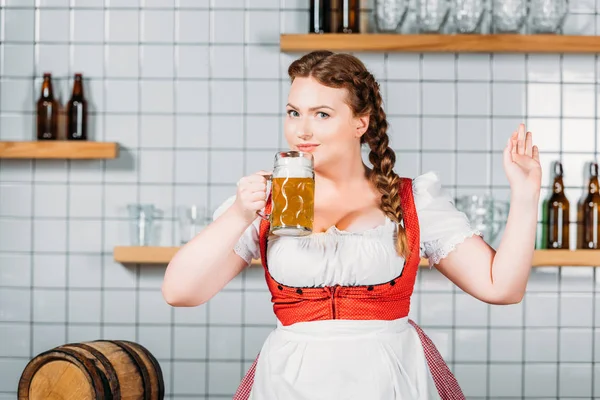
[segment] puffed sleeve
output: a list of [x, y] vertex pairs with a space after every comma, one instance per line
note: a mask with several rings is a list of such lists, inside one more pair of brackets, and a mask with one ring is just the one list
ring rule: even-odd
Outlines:
[[[259, 237], [260, 217], [257, 217], [255, 221], [246, 229], [236, 244], [234, 248], [235, 253], [237, 254], [249, 264], [250, 264], [253, 259], [260, 259], [260, 254]], [[217, 208], [213, 214], [213, 221], [217, 219], [221, 215], [234, 203], [236, 197], [235, 195], [230, 197], [226, 200]]]
[[455, 207], [454, 200], [442, 187], [438, 174], [433, 171], [420, 175], [413, 180], [413, 191], [415, 205], [419, 221], [421, 239], [421, 254], [428, 259], [430, 268], [446, 256], [468, 237], [482, 234], [478, 230], [473, 229], [466, 215]]

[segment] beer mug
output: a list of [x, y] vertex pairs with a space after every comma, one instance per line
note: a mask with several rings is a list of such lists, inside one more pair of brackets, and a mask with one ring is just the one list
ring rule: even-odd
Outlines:
[[275, 156], [274, 167], [272, 175], [265, 177], [270, 181], [271, 203], [271, 211], [269, 215], [258, 212], [259, 216], [270, 222], [270, 232], [279, 236], [305, 236], [311, 234], [313, 230], [314, 210], [314, 160], [312, 154], [296, 151], [289, 151], [285, 152], [278, 152]]

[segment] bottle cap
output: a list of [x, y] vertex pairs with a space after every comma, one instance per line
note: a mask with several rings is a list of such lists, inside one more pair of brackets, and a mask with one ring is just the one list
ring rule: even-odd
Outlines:
[[555, 176], [559, 176], [562, 177], [563, 175], [563, 169], [562, 164], [560, 161], [556, 161], [554, 164], [554, 172]]

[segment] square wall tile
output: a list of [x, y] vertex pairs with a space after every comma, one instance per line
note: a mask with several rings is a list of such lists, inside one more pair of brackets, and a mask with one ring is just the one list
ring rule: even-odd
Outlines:
[[179, 115], [176, 118], [176, 129], [175, 142], [174, 146], [179, 149], [186, 148], [192, 149], [196, 148], [208, 147], [209, 139], [209, 116]]
[[233, 43], [240, 44], [244, 43], [245, 21], [245, 15], [244, 11], [230, 10], [215, 10], [211, 12], [211, 24], [210, 41], [213, 43]]
[[558, 377], [558, 371], [557, 364], [526, 364], [524, 372], [525, 382], [524, 393], [526, 397], [555, 397], [557, 394], [557, 386], [556, 381]]
[[141, 37], [142, 42], [159, 43], [172, 43], [174, 39], [174, 11], [170, 10], [142, 10], [140, 14], [141, 22], [142, 24]]
[[[281, 127], [281, 118], [272, 116], [262, 116], [258, 115], [254, 116], [248, 115], [245, 120], [246, 127], [245, 138], [245, 146], [249, 149], [279, 149], [279, 142], [283, 135]], [[230, 134], [237, 138], [237, 131], [231, 131]], [[232, 141], [232, 144], [237, 146], [239, 142]], [[215, 132], [215, 126], [213, 122], [213, 132]], [[210, 140], [214, 143], [214, 138]]]
[[0, 303], [2, 307], [0, 311], [0, 321], [19, 322], [27, 322], [31, 321], [33, 316], [30, 311], [31, 305], [31, 300], [30, 289], [10, 288], [3, 287], [5, 288], [0, 288]]
[[455, 54], [432, 53], [428, 53], [423, 55], [422, 60], [422, 79], [427, 80], [447, 80], [454, 81], [456, 73], [455, 68]]
[[[528, 97], [526, 102], [526, 86], [522, 83], [502, 83], [494, 82], [492, 85], [492, 112], [494, 116], [517, 117], [524, 117], [527, 104], [531, 102], [531, 97]], [[532, 84], [527, 84], [528, 89]], [[531, 115], [531, 113], [528, 109], [528, 114]]]
[[455, 362], [473, 362], [480, 361], [484, 362], [487, 360], [488, 336], [486, 329], [474, 329], [457, 328], [455, 331], [455, 345], [454, 350], [455, 358]]
[[4, 41], [14, 42], [31, 43], [34, 41], [34, 34], [36, 30], [34, 24], [36, 19], [33, 9], [12, 9], [8, 8], [4, 10], [4, 18], [3, 22], [4, 28]]
[[31, 284], [32, 266], [32, 258], [30, 255], [18, 254], [0, 254], [0, 281], [4, 287], [19, 286], [27, 286]]
[[28, 184], [0, 184], [0, 216], [11, 217], [32, 217], [32, 186]]
[[140, 117], [141, 127], [141, 134], [140, 136], [141, 146], [145, 148], [169, 148], [173, 147], [175, 134], [174, 133], [174, 116], [170, 115], [144, 115]]
[[106, 33], [106, 40], [110, 43], [135, 43], [139, 41], [140, 21], [140, 13], [136, 10], [126, 10], [110, 9], [107, 11], [108, 25], [108, 30]]
[[561, 114], [560, 103], [561, 105], [561, 87], [559, 84], [543, 83], [530, 83], [527, 87], [527, 114], [534, 117], [552, 117]]
[[68, 9], [41, 9], [38, 11], [39, 19], [37, 33], [37, 40], [40, 42], [54, 42], [67, 43], [69, 40], [70, 18]]
[[240, 81], [226, 81], [212, 80], [210, 83], [210, 89], [212, 94], [211, 99], [211, 113], [242, 114], [244, 111], [244, 83]]
[[138, 45], [132, 45], [112, 44], [107, 46], [107, 60], [106, 77], [113, 78], [137, 78], [140, 73], [139, 60], [140, 58]]
[[491, 55], [485, 54], [473, 54], [466, 53], [462, 54], [458, 54], [457, 65], [457, 78], [460, 80], [468, 80], [489, 81], [491, 78], [491, 70], [490, 65], [491, 59]]
[[209, 378], [211, 393], [215, 393], [216, 395], [227, 396], [233, 396], [242, 377], [240, 371], [240, 367], [238, 362], [226, 362], [214, 361], [208, 364], [209, 374]]
[[412, 79], [417, 80], [421, 79], [421, 75], [420, 58], [418, 54], [402, 53], [390, 53], [387, 58], [387, 79]]
[[248, 81], [246, 84], [246, 109], [249, 114], [276, 114], [283, 111], [283, 106], [279, 100], [279, 82], [275, 81]]
[[588, 363], [593, 361], [593, 347], [594, 338], [592, 329], [581, 329], [565, 328], [560, 330], [559, 335], [559, 358], [562, 363], [575, 362]]
[[460, 82], [457, 85], [457, 115], [490, 116], [491, 110], [490, 83]]
[[179, 78], [207, 78], [209, 75], [209, 45], [188, 45], [183, 44], [175, 46], [175, 52], [176, 76]]
[[[218, 148], [244, 148], [244, 118], [241, 116], [221, 116], [217, 115], [212, 117], [211, 118], [211, 131], [210, 140], [211, 148], [215, 149]], [[266, 135], [261, 131], [257, 132], [258, 137], [254, 138], [254, 140], [260, 140], [261, 135]]]
[[180, 43], [201, 44], [209, 42], [209, 28], [211, 25], [209, 22], [209, 12], [205, 10], [200, 11], [192, 10], [178, 10], [176, 13], [176, 42]]
[[490, 158], [489, 154], [483, 153], [459, 153], [456, 160], [457, 176], [457, 185], [478, 186], [484, 186], [490, 183], [489, 169], [490, 165]]
[[[229, 292], [221, 291], [212, 298], [208, 303], [208, 314], [210, 319], [209, 324], [220, 324], [237, 325], [241, 324], [242, 318], [242, 307], [240, 307], [242, 300], [242, 292]], [[247, 303], [246, 310], [249, 308]]]
[[102, 43], [104, 39], [104, 32], [105, 22], [104, 20], [105, 14], [103, 10], [88, 10], [76, 8], [73, 12], [73, 20], [74, 24], [72, 41], [76, 43]]
[[[207, 328], [203, 326], [184, 326], [176, 325], [174, 329], [174, 351], [173, 356], [178, 359], [202, 359], [206, 358], [207, 352]], [[177, 321], [180, 323], [184, 321]]]
[[496, 396], [499, 398], [520, 398], [522, 391], [522, 372], [523, 366], [520, 364], [491, 364], [489, 367], [489, 391], [492, 396]]
[[174, 75], [174, 49], [172, 45], [142, 45], [141, 50], [142, 61], [141, 68], [141, 76], [144, 78], [172, 78]]
[[65, 288], [67, 281], [67, 259], [65, 255], [59, 254], [46, 254], [44, 255], [35, 255], [33, 258], [33, 285], [36, 287], [46, 287]]
[[141, 81], [141, 91], [140, 95], [141, 99], [141, 111], [144, 113], [172, 113], [174, 109], [174, 92], [173, 94], [174, 83], [165, 81], [147, 81]]
[[70, 290], [68, 294], [68, 309], [69, 323], [101, 323], [101, 306], [102, 308], [101, 294], [100, 290], [93, 290], [88, 289], [84, 290]]
[[594, 117], [596, 112], [595, 107], [595, 86], [592, 84], [562, 84], [562, 114], [566, 117]]
[[429, 117], [425, 118], [422, 118], [422, 145], [424, 150], [451, 150], [455, 149], [456, 133], [456, 123], [454, 118], [442, 118]]
[[[33, 44], [4, 44], [4, 56], [2, 62], [2, 75], [26, 77], [29, 77], [33, 75], [35, 66], [34, 57], [34, 48]], [[4, 12], [7, 13], [8, 9]]]
[[519, 329], [502, 329], [494, 327], [490, 331], [490, 341], [489, 345], [491, 362], [520, 362], [523, 358], [523, 331]]
[[209, 87], [209, 81], [201, 80], [203, 81], [176, 81], [176, 92], [175, 96], [176, 110], [177, 113], [195, 114], [201, 114], [208, 113], [210, 109], [210, 104], [209, 100], [212, 95], [213, 99], [215, 96], [226, 97], [225, 93], [211, 93]]
[[559, 366], [559, 398], [575, 397], [580, 398], [590, 398], [592, 394], [592, 370], [589, 365], [575, 364], [570, 364], [566, 363]]
[[423, 97], [423, 115], [456, 115], [455, 92], [455, 83], [439, 82], [425, 82], [421, 84]]
[[558, 359], [558, 330], [555, 328], [527, 328], [525, 332], [525, 352], [524, 357], [527, 362], [556, 362]]
[[420, 107], [421, 91], [418, 83], [408, 82], [387, 82], [387, 90], [388, 96], [384, 106], [385, 110], [388, 115], [408, 115], [415, 116], [419, 114], [421, 108]]
[[242, 46], [221, 45], [211, 46], [211, 76], [215, 78], [235, 78], [240, 79], [244, 77], [244, 47]]
[[243, 165], [242, 163], [243, 159], [241, 151], [230, 151], [212, 150], [210, 157], [210, 178], [211, 182], [235, 184], [243, 175]]
[[208, 357], [212, 359], [227, 360], [239, 360], [241, 356], [242, 332], [242, 328], [222, 327], [211, 327], [208, 328], [210, 348], [209, 348]]
[[208, 153], [204, 150], [191, 150], [187, 151], [183, 150], [179, 150], [175, 152], [175, 182], [180, 183], [208, 183], [209, 160]]
[[254, 44], [275, 44], [279, 43], [280, 30], [279, 23], [281, 13], [275, 10], [273, 11], [260, 11], [248, 10], [246, 14], [247, 27], [246, 32], [246, 42]]
[[483, 118], [463, 118], [459, 117], [456, 122], [457, 128], [457, 150], [464, 150], [487, 151], [491, 146], [491, 125], [489, 119]]

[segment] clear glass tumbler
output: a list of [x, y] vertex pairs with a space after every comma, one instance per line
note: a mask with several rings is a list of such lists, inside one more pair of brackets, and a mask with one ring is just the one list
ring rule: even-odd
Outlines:
[[530, 0], [531, 29], [535, 33], [556, 33], [561, 27], [568, 12], [569, 6], [568, 0]]
[[178, 219], [180, 234], [180, 243], [183, 245], [195, 237], [208, 223], [208, 216], [206, 207], [198, 205], [192, 205], [188, 206], [182, 206], [178, 207]]
[[130, 238], [132, 246], [148, 246], [152, 243], [153, 229], [154, 222], [158, 212], [154, 205], [148, 204], [129, 204], [127, 207], [129, 212], [130, 222]]
[[528, 14], [528, 0], [492, 0], [492, 16], [494, 28], [497, 32], [508, 33], [516, 33], [520, 30], [524, 23]]
[[393, 32], [397, 31], [404, 21], [408, 8], [408, 0], [376, 0], [375, 5], [376, 9], [375, 14], [375, 19], [378, 31], [383, 32]]
[[419, 31], [425, 33], [439, 33], [447, 21], [450, 9], [449, 1], [445, 0], [417, 0], [416, 5], [416, 19]]
[[478, 29], [482, 22], [485, 8], [485, 0], [454, 0], [454, 21], [457, 32], [462, 33], [474, 33]]

